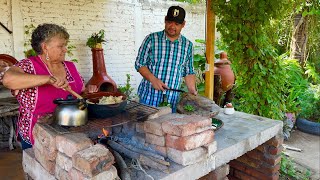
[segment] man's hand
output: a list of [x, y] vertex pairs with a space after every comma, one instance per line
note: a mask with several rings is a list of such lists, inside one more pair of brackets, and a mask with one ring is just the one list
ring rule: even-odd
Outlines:
[[139, 70], [138, 70], [141, 75], [146, 79], [151, 82], [152, 85], [154, 89], [164, 91], [166, 89], [168, 89], [167, 85], [162, 82], [161, 80], [154, 76], [146, 66], [141, 67]]
[[150, 81], [154, 89], [164, 91], [166, 89], [168, 89], [167, 85], [165, 84], [159, 79], [155, 77], [151, 78], [150, 77]]
[[192, 95], [196, 95], [198, 94], [196, 89], [196, 85], [195, 81], [196, 83], [196, 78], [194, 74], [190, 75], [185, 76], [185, 80], [189, 93], [194, 94]]

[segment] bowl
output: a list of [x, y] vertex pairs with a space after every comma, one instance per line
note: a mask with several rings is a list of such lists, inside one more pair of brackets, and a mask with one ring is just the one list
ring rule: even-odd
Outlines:
[[224, 109], [224, 113], [228, 115], [234, 114], [235, 110], [232, 106], [231, 108], [225, 107]]
[[[95, 92], [97, 93], [92, 93], [85, 95], [86, 100], [88, 105], [87, 110], [88, 108], [88, 114], [89, 118], [94, 118], [101, 119], [111, 117], [123, 112], [127, 104], [127, 97], [123, 93], [117, 92]], [[114, 104], [97, 104], [99, 103], [99, 99], [100, 99], [104, 96], [108, 97], [111, 96], [116, 96], [114, 97], [122, 96], [122, 102]]]

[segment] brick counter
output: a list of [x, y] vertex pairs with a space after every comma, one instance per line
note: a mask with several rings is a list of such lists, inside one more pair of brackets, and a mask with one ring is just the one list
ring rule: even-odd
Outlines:
[[236, 112], [231, 115], [226, 115], [221, 111], [215, 118], [220, 119], [224, 122], [224, 126], [215, 132], [215, 139], [218, 145], [217, 146], [217, 151], [206, 159], [191, 165], [183, 166], [172, 162], [170, 168], [170, 173], [168, 174], [150, 169], [147, 173], [157, 179], [164, 179], [168, 180], [177, 179], [182, 179], [186, 180], [190, 179], [226, 179], [227, 174], [229, 179], [254, 179], [258, 177], [264, 179], [278, 179], [279, 172], [278, 174], [283, 139], [282, 136], [282, 121], [279, 121], [240, 112]]

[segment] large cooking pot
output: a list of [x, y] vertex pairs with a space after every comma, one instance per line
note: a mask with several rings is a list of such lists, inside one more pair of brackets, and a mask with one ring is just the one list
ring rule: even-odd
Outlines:
[[[87, 100], [89, 116], [90, 118], [94, 118], [101, 119], [111, 117], [123, 112], [127, 104], [127, 98], [125, 94], [118, 92], [98, 92], [94, 93], [88, 94], [86, 96]], [[99, 104], [99, 98], [100, 100], [103, 96], [107, 96], [105, 97], [112, 96], [117, 97], [122, 96], [122, 102], [114, 104]]]
[[57, 106], [54, 113], [54, 118], [55, 122], [59, 125], [66, 126], [79, 126], [84, 125], [87, 123], [88, 119], [87, 104], [84, 99], [75, 99], [70, 95], [69, 95], [66, 100], [62, 99], [57, 99], [53, 101]]

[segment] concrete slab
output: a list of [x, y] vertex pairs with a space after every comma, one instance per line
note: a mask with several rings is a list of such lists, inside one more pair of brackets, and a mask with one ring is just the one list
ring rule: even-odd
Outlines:
[[288, 141], [284, 141], [284, 145], [285, 144], [290, 147], [298, 148], [302, 150], [302, 152], [293, 151], [288, 149], [285, 149], [285, 153], [289, 155], [298, 165], [300, 165], [299, 169], [305, 170], [307, 169], [311, 170], [312, 174], [311, 179], [318, 180], [320, 179], [320, 136], [305, 133], [298, 130], [294, 130], [291, 134], [291, 135]]

